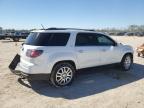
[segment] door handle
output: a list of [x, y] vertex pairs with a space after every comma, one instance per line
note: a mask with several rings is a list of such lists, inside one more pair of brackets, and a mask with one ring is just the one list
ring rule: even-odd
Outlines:
[[84, 53], [84, 50], [78, 50], [79, 53]]
[[106, 52], [106, 49], [101, 49], [101, 51]]

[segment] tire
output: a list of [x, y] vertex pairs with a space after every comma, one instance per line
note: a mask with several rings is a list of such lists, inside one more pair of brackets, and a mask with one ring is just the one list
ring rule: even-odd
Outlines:
[[140, 53], [138, 53], [137, 56], [140, 57]]
[[55, 65], [52, 71], [50, 78], [51, 83], [56, 87], [61, 87], [71, 85], [74, 79], [75, 71], [75, 70], [74, 66], [69, 63], [59, 63]]
[[132, 55], [128, 54], [127, 54], [122, 58], [121, 65], [120, 63], [122, 70], [126, 71], [130, 70], [131, 67], [133, 63], [133, 59]]

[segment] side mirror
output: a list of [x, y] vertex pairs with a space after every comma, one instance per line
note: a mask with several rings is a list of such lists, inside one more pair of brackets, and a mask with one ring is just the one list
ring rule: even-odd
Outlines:
[[118, 43], [115, 42], [113, 45], [114, 46], [118, 46]]
[[116, 46], [124, 45], [121, 43], [116, 43], [117, 45]]

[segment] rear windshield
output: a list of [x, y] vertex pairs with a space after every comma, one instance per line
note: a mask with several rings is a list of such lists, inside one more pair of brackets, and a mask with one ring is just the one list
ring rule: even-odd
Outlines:
[[67, 43], [70, 35], [70, 33], [30, 33], [30, 34], [27, 38], [25, 44], [29, 45], [40, 46], [66, 46]]

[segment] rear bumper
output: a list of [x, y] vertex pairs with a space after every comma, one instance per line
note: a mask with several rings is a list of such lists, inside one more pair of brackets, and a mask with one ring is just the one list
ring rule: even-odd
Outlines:
[[21, 78], [25, 78], [31, 80], [49, 80], [50, 78], [50, 74], [29, 74], [22, 72], [18, 70], [14, 70], [10, 69], [12, 73], [21, 77]]
[[30, 74], [26, 72], [30, 70], [26, 70], [21, 68], [16, 70], [16, 68], [20, 61], [20, 55], [17, 54], [12, 61], [9, 66], [10, 71], [16, 75], [20, 76], [20, 77], [29, 79], [34, 80], [49, 80], [50, 76], [50, 74], [41, 74], [43, 73], [39, 74]]

